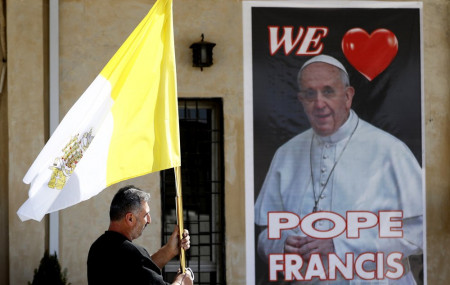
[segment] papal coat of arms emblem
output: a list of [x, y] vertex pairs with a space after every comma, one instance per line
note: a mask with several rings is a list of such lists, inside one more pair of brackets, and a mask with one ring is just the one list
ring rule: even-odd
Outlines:
[[92, 128], [90, 131], [83, 134], [81, 136], [78, 134], [72, 137], [70, 140], [62, 150], [63, 155], [56, 158], [54, 162], [49, 168], [53, 171], [47, 187], [60, 190], [62, 189], [73, 172], [77, 164], [83, 156], [84, 152], [86, 151], [94, 137], [92, 134]]

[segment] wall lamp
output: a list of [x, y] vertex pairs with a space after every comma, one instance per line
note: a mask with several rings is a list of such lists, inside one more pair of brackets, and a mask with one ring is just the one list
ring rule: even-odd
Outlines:
[[190, 47], [193, 51], [193, 66], [196, 67], [200, 67], [201, 71], [203, 71], [203, 67], [208, 67], [212, 65], [213, 64], [212, 51], [213, 47], [217, 44], [213, 43], [204, 41], [204, 36], [202, 33], [201, 38], [202, 38], [200, 42], [193, 43]]

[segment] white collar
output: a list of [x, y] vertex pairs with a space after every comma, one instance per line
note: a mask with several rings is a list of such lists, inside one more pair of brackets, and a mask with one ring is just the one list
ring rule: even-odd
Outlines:
[[336, 143], [346, 138], [351, 135], [357, 124], [359, 119], [356, 113], [352, 110], [350, 110], [348, 119], [346, 121], [336, 132], [328, 136], [321, 136], [316, 133], [317, 138], [322, 142], [327, 143]]

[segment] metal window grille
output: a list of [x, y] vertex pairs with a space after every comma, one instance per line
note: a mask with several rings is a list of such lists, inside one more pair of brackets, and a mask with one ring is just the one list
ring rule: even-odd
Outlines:
[[[187, 266], [193, 269], [195, 273], [195, 284], [225, 284], [225, 257], [224, 196], [223, 134], [223, 126], [222, 103], [221, 99], [179, 99], [179, 114], [181, 157], [181, 169], [184, 216], [184, 226], [189, 230], [191, 239], [191, 247], [186, 253]], [[174, 169], [170, 169], [161, 172], [162, 226], [162, 241], [166, 243], [176, 223], [175, 188]], [[179, 261], [171, 261], [165, 268], [163, 273], [166, 280], [172, 281], [179, 267]]]

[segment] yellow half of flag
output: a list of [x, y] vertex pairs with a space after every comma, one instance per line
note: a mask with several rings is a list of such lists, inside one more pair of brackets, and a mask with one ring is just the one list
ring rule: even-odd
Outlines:
[[178, 114], [177, 106], [175, 62], [171, 12], [172, 8], [171, 1], [163, 1], [159, 0], [150, 12], [139, 25], [106, 66], [100, 74], [110, 82], [112, 87], [111, 97], [115, 102], [111, 110], [114, 121], [114, 128], [109, 149], [107, 179], [107, 185], [132, 177], [180, 165]]
[[175, 59], [171, 0], [158, 0], [147, 15], [132, 33], [92, 83], [66, 115], [25, 176], [24, 183], [31, 183], [29, 198], [22, 206], [17, 213], [22, 220], [33, 219], [40, 221], [46, 213], [62, 209], [94, 196], [108, 186], [121, 181], [153, 172], [181, 165], [180, 153]]

